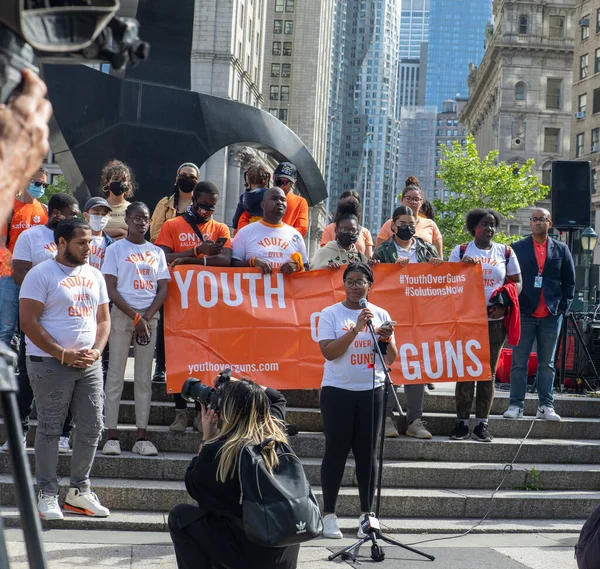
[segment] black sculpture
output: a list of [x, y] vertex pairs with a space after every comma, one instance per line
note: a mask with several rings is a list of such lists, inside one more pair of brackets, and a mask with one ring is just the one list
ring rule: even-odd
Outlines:
[[294, 133], [270, 114], [257, 108], [221, 98], [190, 91], [190, 62], [194, 0], [177, 0], [177, 10], [173, 10], [173, 0], [139, 0], [136, 17], [140, 23], [140, 37], [151, 43], [150, 60], [129, 71], [124, 79], [106, 74], [84, 66], [44, 65], [44, 74], [55, 115], [51, 129], [51, 147], [78, 199], [82, 202], [99, 191], [101, 167], [110, 158], [122, 159], [133, 167], [140, 187], [139, 197], [152, 206], [172, 189], [175, 168], [183, 161], [191, 160], [200, 165], [225, 146], [236, 144], [260, 149], [278, 161], [289, 160], [297, 166], [299, 172], [298, 189], [311, 205], [321, 202], [327, 195], [323, 178], [310, 152]]

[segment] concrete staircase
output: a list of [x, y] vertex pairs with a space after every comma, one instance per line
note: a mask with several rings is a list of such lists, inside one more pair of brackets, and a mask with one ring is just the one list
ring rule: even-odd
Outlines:
[[[507, 402], [507, 392], [497, 392], [489, 426], [496, 439], [490, 444], [467, 441], [450, 441], [447, 437], [455, 422], [453, 385], [445, 385], [425, 395], [425, 421], [434, 438], [428, 442], [402, 437], [385, 440], [381, 521], [388, 532], [461, 532], [476, 524], [491, 509], [488, 519], [476, 531], [579, 531], [583, 522], [600, 501], [600, 399], [558, 395], [555, 409], [564, 419], [559, 423], [536, 421], [528, 439], [522, 443], [535, 414], [536, 400], [527, 398], [524, 420], [506, 420], [502, 418]], [[135, 424], [132, 381], [126, 381], [119, 421], [122, 457], [107, 457], [98, 452], [92, 473], [93, 489], [113, 514], [105, 520], [67, 515], [62, 522], [52, 522], [52, 527], [145, 530], [165, 531], [167, 511], [178, 502], [190, 502], [182, 480], [189, 461], [198, 448], [200, 436], [190, 428], [183, 434], [172, 434], [168, 428], [174, 417], [174, 406], [166, 394], [164, 384], [154, 384], [149, 436], [160, 451], [159, 457], [140, 457], [129, 452], [135, 440]], [[301, 432], [292, 439], [293, 447], [302, 459], [309, 479], [320, 500], [320, 465], [324, 449], [321, 418], [318, 408], [318, 391], [287, 391], [289, 422], [296, 424]], [[353, 460], [348, 459], [338, 503], [342, 529], [356, 530], [359, 507]], [[6, 525], [19, 525], [9, 455], [0, 453], [0, 501]], [[68, 489], [69, 454], [59, 458], [62, 493]], [[28, 455], [34, 470], [35, 458], [32, 448], [36, 428], [34, 420], [28, 439]], [[505, 475], [504, 483], [491, 502], [491, 495]], [[6, 440], [5, 425], [0, 424], [0, 440]], [[506, 466], [519, 453], [512, 468]], [[403, 391], [399, 390], [400, 400], [404, 403]]]

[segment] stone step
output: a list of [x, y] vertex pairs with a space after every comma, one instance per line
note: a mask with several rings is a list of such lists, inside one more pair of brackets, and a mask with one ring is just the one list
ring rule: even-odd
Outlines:
[[[596, 397], [561, 393], [555, 395], [555, 406], [557, 413], [564, 417], [599, 417], [600, 399]], [[455, 415], [456, 411], [453, 384], [439, 386], [435, 391], [425, 390], [424, 409], [426, 413], [446, 413]], [[319, 409], [319, 389], [309, 389], [305, 390], [282, 390], [289, 407], [312, 408]], [[508, 407], [509, 397], [509, 391], [497, 389], [492, 409], [492, 414], [501, 416]], [[173, 403], [173, 395], [166, 393], [166, 383], [152, 383], [153, 394], [152, 401], [163, 402]], [[536, 394], [527, 394], [525, 402], [525, 415], [533, 417], [537, 409], [538, 400]], [[129, 377], [124, 384], [122, 399], [133, 401], [133, 382]], [[398, 395], [403, 408], [407, 407], [405, 396], [402, 386], [398, 390]], [[476, 412], [474, 406], [472, 412]]]
[[[508, 474], [504, 463], [446, 462], [422, 462], [391, 460], [385, 462], [382, 480], [383, 488], [424, 488], [495, 489], [505, 477], [502, 487], [512, 489], [570, 490], [574, 488], [582, 490], [597, 490], [600, 486], [600, 468], [588, 465], [570, 464], [515, 464]], [[107, 456], [97, 453], [91, 474], [92, 478], [122, 478], [138, 480], [142, 479], [182, 481], [193, 454], [189, 453], [163, 453], [156, 457], [143, 457], [123, 449], [122, 456]], [[321, 460], [317, 458], [303, 458], [302, 462], [311, 485], [317, 486], [321, 484], [320, 473]], [[348, 458], [342, 481], [342, 486], [356, 486], [354, 461]], [[70, 469], [70, 455], [59, 455], [58, 476], [68, 477]], [[0, 473], [11, 473], [9, 453], [0, 453]], [[35, 472], [35, 455], [31, 448], [27, 452], [32, 471]]]
[[[521, 438], [526, 436], [533, 422], [533, 427], [528, 437], [536, 439], [552, 438], [557, 439], [600, 439], [600, 418], [583, 418], [565, 417], [563, 421], [556, 422], [541, 420], [535, 420], [533, 416], [516, 419], [505, 419], [500, 415], [491, 415], [489, 419], [489, 428], [494, 437], [507, 438]], [[312, 409], [292, 407], [287, 410], [286, 420], [295, 425], [300, 431], [309, 432], [319, 432], [323, 430], [322, 418], [319, 409]], [[433, 435], [444, 436], [449, 436], [456, 423], [456, 416], [442, 413], [424, 413], [423, 418], [427, 428]], [[407, 425], [404, 417], [398, 420], [399, 432], [404, 433]], [[123, 416], [129, 418], [126, 411], [127, 405], [122, 403]], [[471, 418], [471, 428], [475, 427], [475, 420]], [[600, 414], [600, 400], [598, 404]], [[128, 419], [122, 422], [130, 422]]]
[[[473, 528], [470, 533], [539, 533], [579, 533], [585, 519], [539, 520], [487, 519], [478, 526], [480, 519], [445, 519], [441, 518], [425, 519], [381, 517], [380, 521], [383, 531], [389, 534], [457, 534]], [[58, 521], [42, 521], [42, 529], [97, 530], [128, 531], [145, 531], [168, 532], [168, 512], [152, 512], [113, 510], [108, 518], [93, 518], [64, 511], [65, 519]], [[21, 527], [19, 511], [14, 507], [2, 507], [3, 522], [6, 527]], [[338, 519], [339, 527], [347, 537], [353, 537], [357, 528], [357, 517], [340, 517]], [[335, 544], [335, 540], [327, 540], [327, 543]], [[322, 537], [318, 541], [325, 541]]]
[[[403, 516], [414, 518], [482, 518], [491, 507], [491, 491], [471, 489], [406, 489], [386, 488], [382, 490], [381, 517], [395, 517], [401, 512]], [[512, 519], [546, 519], [550, 518], [577, 519], [588, 516], [595, 508], [600, 498], [600, 492], [586, 491], [531, 491], [499, 490], [496, 495], [489, 517]], [[142, 503], [146, 512], [167, 512], [177, 503], [194, 503], [186, 492], [183, 481], [110, 479], [106, 478], [93, 478], [93, 488], [103, 504], [110, 509], [138, 511]], [[340, 516], [357, 516], [360, 511], [357, 488], [341, 487], [336, 510]], [[0, 500], [3, 505], [15, 506], [14, 484], [10, 475], [0, 475]], [[68, 489], [68, 479], [63, 477], [60, 481], [62, 500]], [[314, 490], [322, 508], [322, 493], [320, 487], [314, 486]]]
[[[492, 443], [482, 443], [471, 440], [454, 441], [444, 437], [435, 437], [430, 440], [419, 440], [404, 436], [393, 439], [385, 439], [384, 456], [386, 460], [396, 460], [500, 463], [512, 462], [521, 444], [521, 439], [496, 437]], [[592, 439], [526, 439], [515, 461], [519, 463], [590, 464], [600, 464], [600, 441]], [[201, 436], [190, 428], [184, 433], [173, 433], [165, 426], [151, 426], [148, 431], [148, 437], [157, 447], [160, 452], [173, 452], [196, 453], [200, 442]], [[289, 439], [295, 451], [301, 457], [323, 457], [326, 442], [322, 433], [301, 433]], [[136, 429], [134, 425], [119, 425], [119, 435], [123, 449], [131, 449], [135, 441]], [[28, 437], [28, 445], [33, 445], [37, 423], [33, 420]], [[5, 425], [2, 421], [0, 425], [0, 441], [6, 441]], [[103, 446], [104, 438], [99, 445]]]

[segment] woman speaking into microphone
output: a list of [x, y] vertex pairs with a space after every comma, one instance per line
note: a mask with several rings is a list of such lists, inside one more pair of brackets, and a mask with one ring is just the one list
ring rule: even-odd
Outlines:
[[[324, 427], [326, 447], [321, 469], [321, 479], [324, 503], [323, 522], [323, 536], [329, 538], [341, 538], [335, 507], [348, 454], [352, 449], [355, 461], [362, 517], [371, 511], [377, 471], [376, 448], [381, 425], [384, 373], [380, 362], [375, 359], [373, 341], [368, 326], [369, 321], [373, 324], [386, 365], [391, 365], [397, 356], [397, 351], [394, 338], [394, 325], [387, 311], [368, 302], [366, 308], [362, 308], [360, 303], [366, 299], [374, 281], [372, 269], [365, 263], [358, 262], [349, 264], [344, 272], [343, 277], [346, 300], [323, 309], [320, 316], [318, 328], [318, 340], [321, 351], [326, 360], [323, 373], [320, 407]], [[360, 519], [358, 537], [365, 535], [360, 530]]]

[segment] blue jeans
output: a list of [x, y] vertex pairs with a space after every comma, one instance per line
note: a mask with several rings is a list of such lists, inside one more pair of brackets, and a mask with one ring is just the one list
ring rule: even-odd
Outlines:
[[527, 372], [529, 356], [534, 342], [537, 339], [538, 370], [537, 375], [537, 389], [540, 406], [546, 406], [553, 407], [553, 385], [555, 376], [554, 357], [563, 317], [559, 315], [552, 315], [542, 318], [537, 318], [521, 314], [521, 336], [518, 346], [513, 347], [513, 354], [511, 372], [510, 406], [516, 406], [523, 409], [527, 383]]
[[12, 277], [0, 277], [0, 340], [9, 345], [11, 341], [18, 321], [19, 307], [19, 291], [20, 287], [15, 283]]

